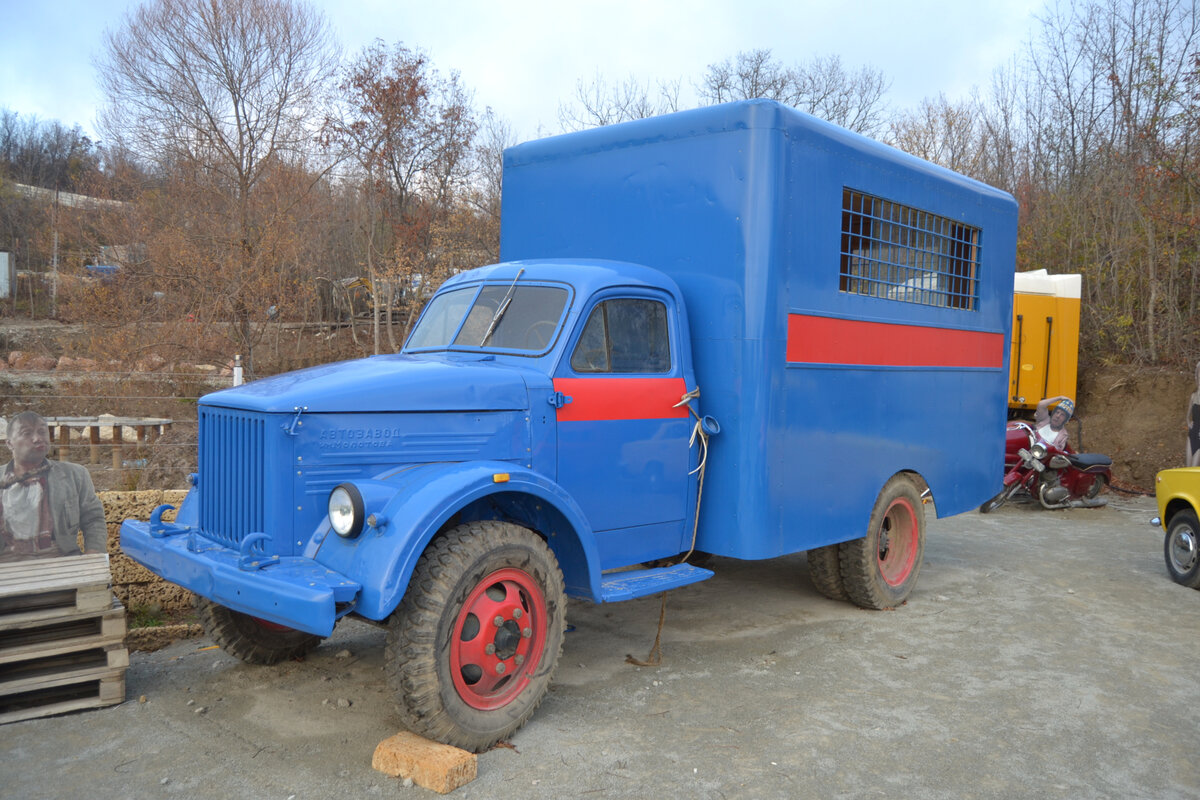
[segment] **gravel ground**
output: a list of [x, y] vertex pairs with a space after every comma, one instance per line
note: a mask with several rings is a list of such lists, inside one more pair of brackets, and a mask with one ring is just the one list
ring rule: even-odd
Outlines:
[[[625, 664], [627, 653], [644, 659], [654, 639], [660, 600], [653, 597], [605, 607], [573, 602], [567, 617], [572, 626], [552, 689], [532, 721], [507, 744], [479, 756], [479, 778], [453, 793], [461, 798], [651, 797], [754, 798], [1194, 798], [1200, 795], [1199, 706], [1200, 592], [1177, 586], [1165, 576], [1161, 531], [1146, 524], [1155, 513], [1152, 498], [1111, 496], [1107, 509], [1048, 512], [1026, 505], [932, 521], [920, 584], [905, 608], [874, 613], [819, 597], [808, 581], [803, 554], [761, 563], [714, 559], [717, 578], [669, 594], [660, 668]], [[268, 668], [243, 665], [201, 639], [182, 641], [155, 653], [134, 653], [127, 675], [127, 701], [119, 706], [0, 727], [0, 793], [6, 798], [234, 798], [431, 797], [433, 793], [378, 773], [369, 766], [375, 745], [398, 729], [383, 678], [383, 631], [351, 620], [305, 660]]]

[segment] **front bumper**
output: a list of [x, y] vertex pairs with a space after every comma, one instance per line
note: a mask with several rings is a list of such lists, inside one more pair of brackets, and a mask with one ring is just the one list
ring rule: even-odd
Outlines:
[[353, 602], [361, 588], [360, 584], [307, 558], [289, 556], [274, 560], [248, 561], [242, 553], [219, 545], [182, 526], [170, 526], [126, 519], [120, 529], [121, 548], [129, 556], [163, 578], [223, 606], [268, 621], [321, 636], [330, 636], [337, 619], [353, 609]]

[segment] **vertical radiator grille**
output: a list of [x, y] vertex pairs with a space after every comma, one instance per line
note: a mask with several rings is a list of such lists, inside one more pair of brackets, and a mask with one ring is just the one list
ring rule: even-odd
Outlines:
[[198, 460], [201, 502], [199, 511], [201, 528], [205, 536], [235, 549], [248, 533], [266, 531], [265, 419], [261, 414], [220, 408], [202, 407], [199, 414], [199, 447]]

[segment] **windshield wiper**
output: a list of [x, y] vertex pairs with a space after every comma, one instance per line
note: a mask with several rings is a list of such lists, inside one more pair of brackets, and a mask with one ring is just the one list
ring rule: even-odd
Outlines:
[[479, 344], [480, 348], [484, 346], [493, 333], [507, 309], [511, 301], [517, 282], [523, 273], [525, 268], [521, 268], [514, 279], [501, 303], [498, 307], [493, 316], [486, 331]]

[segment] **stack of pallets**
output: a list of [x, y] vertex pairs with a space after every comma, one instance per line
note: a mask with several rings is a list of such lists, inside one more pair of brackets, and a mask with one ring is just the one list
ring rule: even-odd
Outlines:
[[113, 597], [107, 553], [48, 559], [37, 559], [0, 564], [0, 724], [124, 702], [124, 678], [129, 659], [124, 643], [126, 628], [124, 609]]

